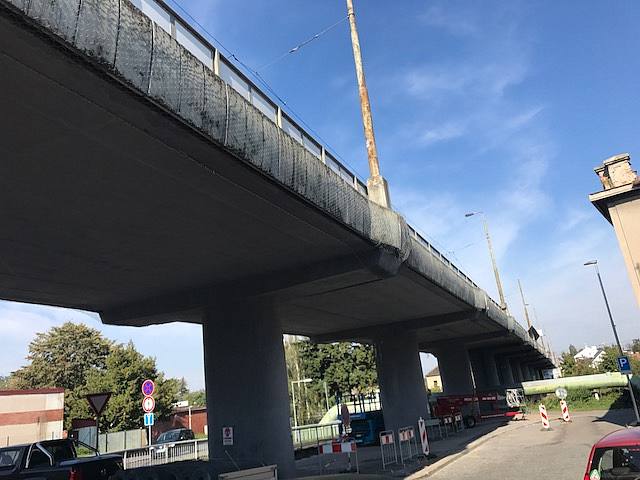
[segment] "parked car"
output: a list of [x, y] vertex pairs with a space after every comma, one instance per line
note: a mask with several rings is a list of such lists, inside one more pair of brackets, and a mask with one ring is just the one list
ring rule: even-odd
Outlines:
[[634, 427], [617, 430], [605, 436], [593, 445], [589, 458], [586, 471], [584, 475], [584, 480], [634, 480], [640, 478], [640, 427]]
[[195, 435], [191, 429], [183, 428], [173, 429], [163, 433], [158, 437], [155, 443], [158, 444], [163, 444], [172, 443], [189, 440], [195, 440]]
[[[122, 467], [122, 456], [113, 454], [101, 455], [92, 447], [70, 439], [37, 442], [30, 444], [11, 446], [0, 448], [0, 479], [5, 480], [31, 479], [58, 480], [107, 480], [113, 477]], [[78, 456], [79, 451], [89, 456]]]

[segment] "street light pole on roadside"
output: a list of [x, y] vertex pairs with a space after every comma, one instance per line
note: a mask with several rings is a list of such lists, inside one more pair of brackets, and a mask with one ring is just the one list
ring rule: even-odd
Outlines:
[[312, 382], [312, 378], [307, 378], [305, 379], [291, 381], [292, 400], [293, 404], [294, 426], [294, 427], [298, 427], [297, 413], [296, 402], [295, 391], [295, 387], [296, 383], [298, 385], [304, 383], [308, 383]]
[[[620, 357], [624, 355], [612, 314], [599, 270], [597, 260], [592, 260], [584, 263], [585, 266], [595, 266], [597, 276], [611, 325], [618, 348]], [[628, 382], [628, 386], [636, 418], [636, 422], [640, 425], [640, 415], [635, 396], [631, 382], [630, 375], [626, 374]]]
[[369, 96], [362, 62], [360, 44], [356, 24], [353, 0], [346, 0], [347, 6], [347, 11], [350, 27], [352, 46], [361, 106], [361, 111], [370, 173], [370, 177], [367, 181], [368, 195], [370, 200], [389, 209], [391, 205], [387, 181], [381, 176], [374, 131]]
[[483, 225], [493, 269], [497, 288], [500, 300], [500, 306], [503, 311], [508, 312], [507, 304], [506, 303], [501, 280], [499, 274], [496, 260], [493, 249], [487, 221], [484, 213], [480, 211], [475, 212], [469, 212], [465, 214], [465, 217], [471, 217], [476, 215], [480, 215], [482, 217]]

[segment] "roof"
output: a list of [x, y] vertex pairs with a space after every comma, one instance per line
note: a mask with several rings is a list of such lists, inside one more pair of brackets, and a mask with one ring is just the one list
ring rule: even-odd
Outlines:
[[35, 389], [13, 390], [0, 390], [0, 396], [24, 395], [47, 394], [53, 394], [64, 393], [64, 388], [43, 388], [39, 389]]
[[630, 428], [622, 428], [602, 437], [595, 445], [596, 448], [614, 447], [618, 446], [633, 445], [640, 445], [640, 427], [634, 427]]
[[440, 376], [439, 367], [437, 366], [434, 368], [426, 374], [427, 377], [438, 376]]

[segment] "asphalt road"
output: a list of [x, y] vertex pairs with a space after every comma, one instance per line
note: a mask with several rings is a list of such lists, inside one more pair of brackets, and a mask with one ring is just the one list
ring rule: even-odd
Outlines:
[[561, 421], [552, 420], [552, 431], [541, 431], [539, 422], [529, 421], [521, 428], [509, 430], [489, 440], [428, 477], [435, 480], [499, 479], [501, 480], [532, 479], [577, 480], [583, 478], [590, 449], [593, 443], [606, 434], [633, 420], [632, 411], [620, 411], [585, 413], [574, 414], [572, 423], [564, 425]]

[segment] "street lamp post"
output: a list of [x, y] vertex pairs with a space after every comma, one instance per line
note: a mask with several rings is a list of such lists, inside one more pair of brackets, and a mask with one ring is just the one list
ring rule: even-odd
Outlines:
[[476, 212], [471, 212], [464, 214], [467, 218], [475, 215], [479, 215], [482, 217], [483, 225], [493, 269], [497, 287], [500, 300], [500, 306], [503, 311], [507, 312], [507, 305], [505, 299], [501, 280], [499, 274], [496, 260], [492, 246], [491, 238], [489, 232], [488, 224], [484, 213], [480, 211]]
[[[595, 266], [597, 276], [601, 290], [608, 314], [614, 335], [618, 348], [620, 356], [623, 356], [624, 354], [619, 338], [607, 297], [599, 270], [597, 260], [592, 260], [584, 263], [585, 266]], [[629, 374], [626, 374], [628, 382], [628, 386], [636, 418], [636, 422], [640, 425], [640, 416]]]
[[305, 379], [291, 381], [292, 398], [293, 406], [294, 423], [294, 427], [298, 427], [297, 412], [296, 403], [295, 391], [295, 387], [296, 383], [297, 385], [305, 383], [309, 383], [313, 381], [310, 377]]

